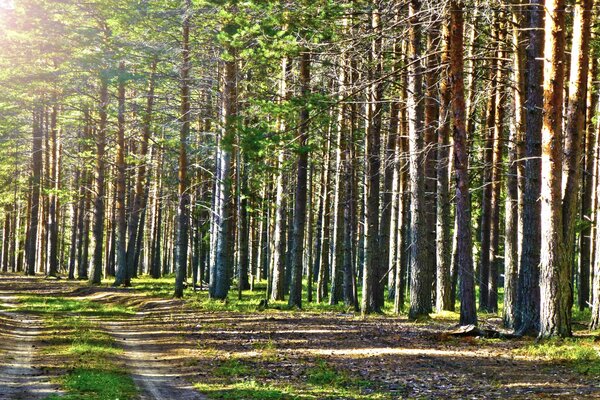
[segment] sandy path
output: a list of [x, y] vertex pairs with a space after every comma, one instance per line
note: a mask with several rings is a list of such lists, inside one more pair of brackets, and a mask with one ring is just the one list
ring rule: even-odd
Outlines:
[[[43, 325], [40, 319], [30, 316], [10, 311], [0, 311], [0, 318], [0, 399], [23, 400], [40, 399], [59, 392], [57, 387], [50, 382], [50, 378], [46, 372], [35, 367], [35, 352], [40, 346], [38, 338], [43, 329]], [[10, 304], [3, 304], [2, 308], [10, 307]]]
[[[173, 339], [181, 336], [182, 332], [177, 331], [177, 327], [161, 319], [163, 314], [159, 311], [140, 312], [126, 320], [115, 320], [102, 322], [102, 326], [113, 336], [120, 347], [124, 349], [124, 361], [130, 374], [141, 393], [140, 400], [203, 400], [207, 398], [192, 387], [179, 365], [181, 358], [173, 344]], [[165, 326], [158, 329], [156, 324]]]

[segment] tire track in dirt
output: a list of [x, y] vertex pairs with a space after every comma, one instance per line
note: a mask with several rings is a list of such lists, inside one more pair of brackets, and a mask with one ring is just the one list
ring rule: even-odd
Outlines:
[[[0, 311], [0, 399], [21, 400], [29, 400], [40, 399], [59, 392], [55, 384], [51, 383], [51, 378], [47, 373], [34, 366], [35, 362], [35, 352], [40, 348], [39, 337], [44, 327], [42, 320], [36, 317], [11, 311]], [[3, 309], [12, 307], [12, 305], [6, 303], [1, 305]], [[5, 297], [5, 301], [10, 299]]]
[[[124, 362], [130, 375], [141, 393], [140, 400], [204, 400], [208, 398], [199, 392], [186, 380], [178, 366], [178, 357], [173, 354], [179, 347], [171, 345], [176, 336], [181, 336], [183, 332], [178, 331], [176, 326], [164, 319], [163, 309], [149, 311], [139, 312], [134, 316], [125, 320], [117, 320], [103, 321], [102, 325], [124, 351]], [[164, 312], [169, 313], [167, 304]]]

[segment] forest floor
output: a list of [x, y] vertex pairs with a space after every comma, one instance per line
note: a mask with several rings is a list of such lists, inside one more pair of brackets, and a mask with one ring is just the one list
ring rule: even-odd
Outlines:
[[[258, 297], [248, 292], [244, 301], [208, 302], [205, 291], [187, 294], [185, 300], [170, 300], [171, 280], [152, 281], [144, 279], [134, 283], [135, 289], [118, 289], [107, 286], [91, 287], [84, 283], [9, 276], [0, 278], [0, 399], [124, 400], [129, 399], [436, 399], [521, 399], [544, 398], [581, 399], [600, 398], [600, 343], [597, 336], [581, 329], [574, 339], [539, 343], [530, 338], [505, 340], [454, 337], [446, 333], [456, 325], [455, 315], [448, 313], [420, 323], [409, 323], [406, 318], [387, 315], [361, 318], [343, 309], [311, 306], [305, 311], [288, 311], [279, 303], [264, 311], [258, 307]], [[501, 323], [497, 317], [489, 316], [483, 323], [492, 325]]]

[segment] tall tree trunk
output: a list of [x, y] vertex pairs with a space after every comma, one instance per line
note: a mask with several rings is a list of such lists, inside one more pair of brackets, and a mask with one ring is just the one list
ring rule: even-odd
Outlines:
[[[496, 118], [496, 101], [498, 89], [497, 75], [499, 71], [495, 52], [492, 54], [494, 58], [489, 67], [490, 93], [486, 107], [486, 120], [483, 129], [483, 134], [485, 138], [483, 152], [483, 162], [481, 206], [480, 235], [481, 247], [479, 259], [479, 283], [480, 287], [479, 306], [480, 310], [487, 311], [489, 299], [489, 282], [491, 255], [492, 211], [492, 183], [494, 137]], [[499, 32], [498, 25], [498, 21], [496, 21], [493, 31], [496, 36]]]
[[543, 73], [542, 64], [542, 51], [544, 47], [543, 20], [544, 22], [543, 0], [531, 0], [525, 7], [527, 40], [525, 64], [528, 70], [525, 76], [526, 91], [525, 140], [524, 185], [523, 206], [519, 220], [522, 233], [522, 244], [520, 261], [517, 304], [516, 309], [520, 311], [515, 316], [515, 324], [516, 330], [519, 334], [536, 333], [539, 329], [539, 304], [540, 300], [539, 281], [539, 272], [541, 237], [540, 227], [541, 221], [541, 205], [539, 200], [541, 187], [541, 134], [543, 97], [542, 86]]
[[126, 211], [126, 179], [125, 150], [125, 69], [124, 62], [120, 62], [119, 68], [118, 89], [118, 127], [117, 132], [116, 175], [116, 220], [117, 224], [115, 241], [116, 259], [116, 279], [113, 285], [118, 286], [122, 285], [131, 286], [131, 275], [127, 265], [127, 259], [126, 236], [127, 232]]
[[188, 181], [187, 170], [188, 166], [187, 145], [190, 132], [191, 111], [190, 96], [190, 76], [191, 66], [190, 45], [189, 41], [191, 20], [191, 0], [186, 0], [184, 10], [182, 33], [182, 63], [180, 75], [181, 83], [181, 111], [179, 119], [180, 125], [178, 172], [178, 193], [177, 222], [175, 245], [176, 249], [175, 254], [175, 269], [176, 273], [174, 295], [177, 299], [183, 297], [183, 284], [186, 277], [186, 273], [188, 254], [189, 228], [189, 210], [190, 196], [188, 190]]
[[380, 180], [381, 116], [382, 109], [379, 101], [381, 92], [380, 84], [378, 80], [381, 75], [381, 63], [379, 57], [381, 43], [378, 38], [381, 30], [380, 11], [374, 8], [371, 12], [371, 27], [376, 38], [372, 44], [370, 59], [376, 64], [370, 72], [370, 79], [373, 83], [369, 87], [367, 109], [367, 131], [365, 155], [366, 160], [365, 177], [366, 184], [365, 189], [366, 198], [365, 207], [365, 260], [363, 270], [363, 282], [361, 311], [363, 315], [373, 312], [380, 312], [383, 305], [380, 296], [381, 277], [380, 242], [380, 222], [379, 218], [380, 198]]
[[592, 261], [592, 244], [593, 238], [592, 234], [593, 214], [594, 169], [595, 161], [595, 156], [597, 145], [594, 116], [597, 110], [598, 100], [598, 84], [593, 81], [597, 75], [598, 69], [598, 60], [594, 57], [592, 57], [588, 80], [588, 89], [587, 98], [588, 110], [586, 119], [585, 154], [584, 170], [582, 182], [583, 186], [583, 190], [581, 204], [581, 215], [584, 222], [580, 237], [579, 279], [578, 304], [580, 310], [587, 308], [590, 300], [590, 281]]
[[100, 119], [98, 130], [96, 132], [96, 187], [96, 196], [94, 202], [94, 220], [93, 233], [95, 246], [94, 249], [92, 271], [90, 282], [93, 284], [100, 284], [102, 276], [102, 267], [104, 234], [105, 204], [105, 155], [106, 141], [107, 119], [107, 111], [109, 99], [108, 94], [108, 83], [105, 77], [101, 78], [100, 97], [99, 111]]
[[[286, 245], [285, 240], [285, 209], [284, 204], [285, 200], [284, 179], [284, 150], [280, 148], [277, 160], [277, 173], [275, 185], [276, 189], [275, 210], [275, 224], [273, 236], [272, 255], [271, 293], [270, 295], [272, 300], [284, 300], [285, 261], [286, 257], [285, 252]], [[290, 92], [287, 87], [287, 80], [291, 72], [291, 61], [285, 56], [282, 61], [281, 76], [279, 84], [279, 95], [282, 102], [289, 99]], [[284, 135], [286, 128], [285, 121], [283, 117], [278, 117], [278, 131], [280, 135]]]
[[421, 118], [423, 114], [422, 91], [422, 69], [420, 65], [422, 54], [421, 22], [419, 18], [421, 11], [421, 2], [417, 0], [411, 0], [409, 4], [409, 14], [410, 24], [408, 54], [409, 65], [408, 78], [408, 96], [407, 101], [409, 133], [410, 170], [411, 210], [411, 220], [410, 281], [410, 300], [409, 319], [413, 320], [429, 314], [432, 310], [431, 297], [432, 277], [430, 272], [427, 248], [427, 220], [426, 216], [424, 162], [425, 158], [423, 141], [424, 127]]
[[[503, 47], [506, 34], [506, 28], [504, 22], [501, 22], [497, 31], [498, 35], [497, 63], [498, 67], [496, 78], [496, 90], [494, 132], [491, 190], [490, 211], [491, 227], [490, 238], [490, 262], [488, 290], [488, 302], [486, 306], [487, 311], [495, 314], [498, 310], [498, 283], [500, 266], [502, 258], [499, 252], [500, 226], [500, 197], [501, 193], [503, 165], [504, 125], [505, 104], [506, 96], [505, 92], [504, 75], [505, 66], [503, 61], [506, 55]], [[503, 18], [502, 14], [497, 18]]]
[[40, 190], [42, 170], [42, 163], [43, 159], [42, 146], [43, 133], [42, 126], [42, 114], [40, 109], [36, 107], [33, 117], [33, 134], [32, 157], [32, 183], [31, 206], [28, 233], [27, 266], [27, 275], [34, 275], [36, 270], [38, 228], [40, 207], [41, 190]]
[[143, 115], [142, 128], [142, 138], [140, 152], [139, 156], [141, 164], [139, 165], [135, 179], [135, 191], [133, 195], [132, 208], [128, 226], [129, 234], [127, 246], [127, 263], [128, 277], [134, 276], [136, 268], [135, 260], [140, 250], [136, 244], [138, 240], [136, 236], [138, 231], [138, 226], [141, 218], [140, 214], [145, 210], [146, 206], [145, 186], [146, 180], [148, 146], [151, 134], [152, 128], [154, 100], [155, 79], [157, 64], [157, 60], [153, 59], [151, 66], [146, 103], [146, 108]]
[[570, 277], [564, 238], [563, 221], [561, 196], [563, 147], [562, 145], [563, 99], [565, 45], [565, 0], [545, 0], [545, 38], [544, 61], [544, 109], [542, 133], [541, 241], [540, 286], [540, 337], [561, 336], [571, 336], [570, 310], [568, 310], [571, 275]]
[[465, 124], [465, 106], [463, 68], [464, 63], [463, 56], [463, 30], [464, 26], [463, 5], [461, 1], [452, 0], [450, 4], [450, 14], [451, 18], [450, 31], [451, 36], [450, 43], [450, 78], [453, 100], [452, 104], [453, 122], [453, 127], [456, 179], [456, 205], [457, 229], [455, 233], [457, 237], [457, 259], [460, 288], [461, 305], [460, 310], [460, 325], [477, 325], [472, 250], [471, 223], [471, 210], [469, 188], [467, 135]]
[[232, 59], [224, 62], [223, 85], [223, 123], [224, 129], [218, 145], [218, 150], [219, 159], [216, 177], [217, 181], [216, 217], [216, 249], [215, 264], [210, 279], [210, 294], [213, 299], [226, 299], [229, 288], [229, 254], [230, 242], [233, 238], [233, 232], [230, 232], [231, 204], [231, 177], [233, 144], [236, 136], [237, 96], [237, 86], [236, 82], [237, 68], [234, 49], [229, 47], [229, 52]]
[[49, 268], [47, 276], [56, 276], [58, 273], [58, 216], [59, 209], [58, 204], [58, 191], [59, 187], [58, 172], [58, 123], [57, 121], [59, 108], [56, 103], [52, 107], [50, 129], [50, 177], [49, 188], [51, 191], [49, 198], [49, 223], [48, 227], [49, 235], [49, 241], [48, 246], [49, 252], [48, 256], [49, 260]]
[[290, 307], [296, 307], [301, 308], [302, 304], [302, 283], [303, 261], [304, 240], [307, 200], [307, 185], [308, 151], [307, 147], [309, 132], [309, 103], [311, 77], [310, 62], [310, 53], [304, 49], [300, 56], [300, 67], [299, 65], [301, 95], [304, 102], [299, 115], [299, 128], [298, 137], [299, 148], [298, 152], [296, 194], [294, 208], [293, 234], [291, 252], [292, 256], [291, 261], [291, 278], [289, 299], [288, 303]]
[[437, 216], [436, 235], [437, 239], [436, 252], [437, 258], [436, 311], [450, 310], [452, 306], [450, 293], [451, 287], [450, 267], [452, 250], [451, 229], [452, 220], [451, 213], [449, 177], [450, 145], [450, 111], [451, 90], [448, 71], [449, 65], [449, 48], [451, 37], [448, 24], [444, 23], [442, 30], [442, 40], [443, 46], [441, 57], [441, 64], [446, 70], [440, 85], [440, 98], [439, 125], [437, 146]]
[[[591, 17], [594, 0], [577, 0], [574, 9], [573, 39], [572, 40], [568, 103], [566, 115], [565, 137], [564, 141], [563, 180], [564, 191], [562, 200], [563, 226], [563, 238], [565, 242], [565, 262], [566, 274], [571, 278], [575, 256], [575, 227], [577, 220], [578, 202], [581, 182], [582, 160], [585, 126], [587, 90], [591, 28]], [[562, 307], [568, 310], [569, 319], [571, 313], [573, 288], [571, 283], [568, 288], [568, 299], [563, 299], [564, 303]]]

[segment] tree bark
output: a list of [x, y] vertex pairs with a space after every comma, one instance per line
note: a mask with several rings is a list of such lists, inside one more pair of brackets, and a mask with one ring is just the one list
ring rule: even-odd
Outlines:
[[561, 193], [562, 176], [563, 138], [562, 125], [563, 99], [565, 41], [565, 0], [545, 0], [545, 37], [544, 60], [544, 110], [542, 132], [542, 176], [541, 199], [541, 252], [540, 275], [540, 337], [561, 336], [571, 336], [570, 311], [567, 307], [571, 281], [564, 239]]
[[309, 132], [309, 102], [311, 77], [310, 65], [311, 61], [309, 52], [305, 50], [300, 54], [300, 80], [301, 94], [305, 103], [301, 109], [299, 119], [299, 135], [298, 142], [299, 144], [297, 170], [297, 183], [294, 210], [293, 235], [291, 252], [292, 256], [291, 263], [291, 278], [289, 299], [288, 303], [290, 307], [302, 308], [302, 282], [303, 262], [304, 236], [306, 215], [307, 191], [308, 148], [307, 148]]
[[461, 305], [460, 310], [460, 325], [477, 325], [477, 320], [473, 272], [471, 225], [471, 210], [469, 188], [467, 134], [465, 124], [465, 110], [463, 64], [463, 30], [464, 26], [463, 5], [460, 1], [452, 0], [450, 4], [450, 14], [451, 18], [450, 31], [451, 36], [450, 43], [450, 79], [453, 97], [452, 108], [456, 180], [456, 203], [457, 229], [455, 233], [457, 237], [457, 259], [460, 288]]

